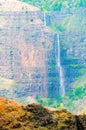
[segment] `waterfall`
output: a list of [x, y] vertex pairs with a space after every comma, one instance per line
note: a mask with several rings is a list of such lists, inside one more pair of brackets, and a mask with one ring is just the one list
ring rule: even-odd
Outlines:
[[61, 65], [61, 61], [60, 52], [60, 41], [59, 34], [56, 34], [57, 43], [58, 47], [57, 50], [58, 48], [58, 55], [57, 53], [58, 56], [57, 57], [56, 64], [58, 68], [59, 72], [59, 76], [60, 84], [59, 92], [61, 96], [64, 96], [65, 95], [65, 91], [64, 78], [63, 69]]
[[46, 13], [44, 11], [44, 24], [46, 27]]
[[11, 69], [10, 67], [11, 73], [11, 78], [12, 80], [14, 76], [13, 73], [13, 51], [10, 47], [10, 65]]

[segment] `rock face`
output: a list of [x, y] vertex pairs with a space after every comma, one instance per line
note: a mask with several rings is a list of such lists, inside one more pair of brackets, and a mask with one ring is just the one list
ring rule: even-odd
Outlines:
[[[47, 58], [48, 50], [49, 52], [52, 48], [53, 36], [48, 32], [43, 24], [43, 21], [40, 19], [43, 19], [43, 15], [39, 9], [30, 5], [24, 4], [15, 0], [14, 1], [6, 0], [8, 1], [1, 2], [0, 19], [1, 17], [0, 32], [1, 35], [0, 40], [0, 76], [7, 79], [11, 79], [15, 81], [19, 86], [20, 87], [19, 90], [20, 91], [24, 88], [27, 96], [27, 92], [29, 96], [32, 95], [36, 96], [37, 95], [42, 95], [40, 96], [48, 95], [47, 88]], [[16, 4], [15, 8], [12, 7]], [[9, 8], [5, 8], [6, 5]]]
[[[37, 8], [30, 5], [24, 4], [15, 0], [7, 0], [0, 3], [1, 8], [0, 13], [1, 22], [0, 27], [0, 35], [1, 33], [0, 40], [0, 76], [6, 79], [10, 79], [14, 81], [18, 86], [17, 90], [13, 90], [10, 92], [16, 93], [16, 95], [21, 97], [24, 96], [39, 96], [44, 97], [44, 96], [48, 97], [53, 97], [59, 94], [59, 79], [58, 72], [56, 69], [56, 61], [55, 56], [56, 58], [55, 51], [55, 43], [54, 34], [50, 33], [48, 29], [48, 28], [45, 27], [44, 23], [45, 21], [47, 26], [49, 24], [48, 20], [49, 21], [47, 16], [46, 15], [44, 20], [44, 14]], [[1, 95], [5, 97], [5, 90], [3, 93], [3, 89], [1, 86], [2, 90]], [[11, 7], [15, 5], [15, 9]], [[8, 97], [10, 97], [11, 93], [9, 93]], [[10, 8], [5, 8], [6, 6]]]
[[[84, 33], [82, 37], [81, 36], [83, 32], [83, 31], [79, 33], [77, 31], [77, 33], [75, 32], [65, 33], [61, 36], [62, 40], [63, 43], [63, 38], [64, 40], [66, 36], [67, 37], [66, 39], [67, 45], [70, 38], [71, 40], [71, 42], [69, 46], [68, 44], [67, 46], [67, 48], [62, 50], [62, 64], [65, 71], [65, 76], [67, 89], [69, 89], [73, 87], [73, 85], [72, 83], [74, 83], [78, 78], [80, 75], [81, 77], [85, 76], [84, 78], [86, 79], [85, 73], [84, 73], [86, 69], [86, 62], [85, 57], [86, 53], [85, 53], [86, 51], [85, 44], [86, 46], [85, 37], [86, 34]], [[81, 39], [85, 39], [84, 40], [82, 43]], [[77, 40], [73, 40], [74, 37]], [[74, 87], [78, 87], [79, 86], [75, 86], [74, 84]]]
[[[57, 45], [58, 39], [56, 39], [55, 34], [51, 33], [48, 27], [49, 26], [51, 21], [55, 19], [61, 22], [63, 18], [67, 15], [69, 16], [71, 14], [56, 14], [52, 16], [51, 17], [46, 15], [37, 8], [28, 4], [14, 0], [3, 0], [0, 4], [0, 73], [1, 81], [2, 83], [2, 77], [5, 80], [9, 82], [10, 80], [13, 81], [11, 85], [8, 85], [10, 89], [3, 88], [2, 84], [0, 87], [0, 95], [3, 96], [12, 98], [29, 97], [27, 96], [38, 97], [36, 96], [43, 97], [47, 97], [54, 98], [58, 96], [60, 92], [60, 78], [59, 69], [57, 66], [58, 50]], [[74, 32], [68, 32], [68, 34], [65, 32], [60, 35], [60, 42], [62, 43], [64, 42], [70, 45], [65, 49], [62, 45], [61, 50], [61, 54], [60, 58], [62, 67], [63, 68], [64, 78], [65, 91], [67, 92], [68, 90], [72, 89], [73, 85], [72, 84], [81, 73], [80, 70], [79, 72], [80, 67], [86, 69], [85, 54], [85, 49], [86, 51], [85, 44], [86, 38], [84, 34], [82, 38], [80, 36], [82, 32], [80, 34], [76, 34], [76, 36]], [[80, 37], [79, 41], [72, 39], [71, 44], [69, 44], [70, 40], [71, 34], [76, 40], [76, 37]], [[84, 49], [80, 49], [80, 44], [75, 44], [76, 42], [81, 43], [82, 43], [82, 47], [84, 47]], [[13, 82], [15, 83], [13, 86]]]
[[35, 104], [24, 106], [23, 106], [20, 104], [16, 103], [11, 100], [8, 100], [0, 97], [0, 130], [18, 130], [24, 130], [22, 129], [28, 130], [32, 130], [30, 129], [37, 130], [69, 130], [86, 130], [86, 115], [79, 116], [75, 116], [65, 110], [59, 111], [51, 111], [45, 108], [40, 105]]
[[[74, 11], [74, 13], [72, 10], [72, 13], [67, 10], [62, 11], [58, 12], [53, 12], [51, 16], [51, 21], [58, 26], [58, 30], [62, 31], [61, 32], [60, 35], [61, 49], [61, 63], [63, 67], [65, 72], [64, 71], [65, 77], [65, 81], [66, 91], [70, 90], [73, 87], [77, 87], [80, 85], [73, 86], [73, 84], [79, 77], [80, 76], [85, 78], [86, 79], [85, 73], [83, 72], [86, 72], [86, 40], [86, 32], [85, 27], [86, 29], [86, 23], [83, 21], [86, 21], [85, 19], [86, 13], [86, 8], [81, 8], [79, 9]], [[68, 25], [67, 23], [68, 21]]]

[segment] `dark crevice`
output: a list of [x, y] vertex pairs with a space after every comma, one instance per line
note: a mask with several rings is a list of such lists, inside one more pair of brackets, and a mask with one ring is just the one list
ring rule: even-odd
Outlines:
[[84, 128], [77, 115], [76, 118], [76, 122], [77, 130], [84, 130]]

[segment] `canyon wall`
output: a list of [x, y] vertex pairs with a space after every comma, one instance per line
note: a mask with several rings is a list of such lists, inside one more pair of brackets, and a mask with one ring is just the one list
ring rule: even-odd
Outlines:
[[[17, 90], [15, 90], [16, 95], [19, 96], [45, 96], [47, 97], [50, 94], [51, 95], [58, 92], [59, 91], [55, 92], [57, 88], [57, 86], [54, 86], [56, 83], [57, 85], [57, 81], [55, 81], [53, 86], [52, 85], [52, 90], [49, 89], [51, 89], [49, 83], [50, 85], [51, 80], [47, 77], [53, 77], [52, 73], [49, 69], [48, 63], [49, 65], [51, 61], [51, 56], [53, 56], [52, 51], [54, 40], [54, 34], [50, 33], [48, 29], [45, 27], [44, 22], [44, 14], [40, 11], [33, 11], [29, 12], [2, 12], [1, 11], [0, 16], [3, 21], [0, 28], [0, 35], [1, 33], [0, 40], [0, 77], [4, 77], [3, 78], [12, 80], [16, 82], [18, 87]], [[53, 71], [54, 75], [56, 73], [54, 69]], [[50, 91], [48, 90], [52, 91], [52, 93], [48, 92]], [[3, 94], [3, 90], [1, 94], [2, 96]]]
[[[65, 77], [65, 81], [66, 91], [70, 90], [71, 89], [75, 89], [72, 87], [80, 87], [84, 85], [83, 84], [83, 83], [86, 78], [85, 72], [86, 72], [86, 39], [86, 29], [85, 31], [86, 25], [86, 18], [85, 20], [86, 14], [86, 8], [79, 8], [81, 9], [77, 9], [71, 12], [67, 10], [64, 9], [64, 10], [56, 12], [53, 12], [51, 16], [51, 22], [55, 24], [60, 34], [61, 52], [61, 63], [63, 67], [65, 72], [64, 71]], [[80, 86], [78, 84], [74, 85], [74, 83], [77, 81], [83, 82], [79, 84], [82, 85]], [[82, 78], [83, 76], [83, 80]]]
[[[47, 27], [51, 26], [51, 22], [61, 22], [64, 18], [69, 17], [73, 14], [65, 12], [56, 13], [52, 14], [52, 16], [45, 14], [39, 10], [37, 11], [22, 11], [4, 12], [0, 12], [0, 17], [2, 22], [0, 24], [0, 77], [6, 79], [13, 80], [16, 84], [12, 89], [12, 91], [6, 90], [2, 85], [0, 89], [1, 90], [0, 95], [3, 96], [11, 97], [12, 95], [11, 94], [15, 95], [16, 98], [32, 96], [33, 97], [47, 97], [54, 98], [61, 94], [60, 92], [61, 84], [61, 77], [64, 81], [65, 91], [66, 92], [72, 89], [73, 91], [73, 85], [72, 83], [76, 81], [77, 78], [83, 74], [83, 69], [85, 72], [86, 68], [86, 49], [85, 45], [86, 41], [86, 31], [77, 31], [79, 32], [73, 31], [64, 32], [60, 33], [59, 38], [60, 48], [58, 48], [58, 38], [56, 38], [57, 32], [55, 33], [51, 32], [49, 28]], [[60, 58], [60, 67], [58, 67], [58, 58]], [[5, 93], [9, 93], [8, 95]], [[60, 75], [62, 75], [63, 72], [63, 76]]]

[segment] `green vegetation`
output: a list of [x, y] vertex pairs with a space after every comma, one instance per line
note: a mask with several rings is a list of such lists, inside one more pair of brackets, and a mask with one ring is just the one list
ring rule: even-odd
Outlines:
[[[19, 130], [32, 130], [30, 129], [37, 130], [72, 130], [79, 129], [79, 127], [77, 125], [78, 123], [76, 119], [76, 116], [71, 114], [71, 113], [64, 109], [60, 111], [61, 110], [52, 111], [38, 104], [34, 104], [28, 105], [27, 106], [19, 104], [11, 100], [10, 100], [0, 97], [0, 130]], [[77, 118], [84, 130], [85, 127], [86, 129], [86, 118], [85, 111], [83, 111], [83, 115], [79, 116], [77, 116]], [[63, 107], [63, 105], [60, 106]]]
[[[54, 99], [50, 98], [36, 98], [37, 102], [43, 105], [44, 106], [52, 107], [53, 108], [57, 108], [61, 110], [61, 109], [65, 108], [71, 111], [72, 112], [74, 112], [78, 110], [78, 106], [75, 104], [76, 100], [78, 101], [82, 99], [83, 100], [84, 99], [86, 95], [86, 90], [85, 92], [86, 86], [86, 85], [83, 87], [79, 87], [75, 88], [72, 92], [72, 90], [68, 91], [66, 95], [64, 97], [58, 96], [55, 98]], [[83, 111], [83, 110], [84, 109], [80, 110]], [[74, 108], [76, 109], [73, 109]]]
[[[85, 40], [86, 34], [86, 17], [85, 13], [81, 13], [81, 9], [84, 8], [82, 9], [86, 8], [86, 0], [64, 0], [66, 1], [62, 0], [23, 0], [21, 1], [26, 2], [38, 7], [39, 8], [43, 11], [47, 13], [48, 15], [52, 16], [52, 12], [55, 11], [59, 12], [60, 14], [61, 12], [63, 13], [67, 16], [66, 17], [62, 17], [62, 20], [55, 19], [51, 20], [50, 30], [54, 32], [58, 32], [61, 34], [66, 34], [66, 36], [64, 35], [61, 39], [61, 43], [65, 50], [69, 50], [68, 56], [66, 59], [66, 61], [68, 57], [69, 61], [72, 61], [77, 60], [84, 57], [79, 56], [77, 50], [81, 49], [82, 50], [86, 49], [86, 43], [85, 45], [86, 39]], [[74, 88], [73, 92], [72, 90], [68, 91], [66, 95], [63, 97], [59, 96], [54, 99], [44, 98], [36, 98], [37, 102], [45, 106], [61, 109], [62, 103], [63, 105], [63, 106], [73, 112], [75, 110], [77, 111], [78, 108], [81, 104], [81, 99], [82, 101], [85, 99], [86, 93], [86, 76], [85, 71], [86, 73], [86, 69], [83, 64], [83, 66], [77, 63], [78, 64], [72, 64], [72, 62], [69, 66], [74, 69], [78, 68], [78, 70], [80, 73], [71, 85], [71, 86], [75, 87]], [[74, 47], [76, 44], [77, 49], [76, 52], [76, 56], [72, 55], [71, 48], [73, 49], [73, 45]], [[50, 68], [54, 68], [54, 64], [50, 64]], [[69, 15], [66, 15], [65, 12], [67, 11]], [[76, 101], [78, 101], [77, 105], [76, 106]], [[54, 57], [52, 57], [52, 60], [54, 60]], [[78, 13], [76, 12], [79, 11]], [[83, 111], [82, 109], [81, 111]], [[80, 53], [81, 55], [81, 52]]]
[[63, 1], [65, 0], [19, 0], [21, 1], [29, 3], [38, 7], [42, 10], [47, 11], [51, 11], [49, 12], [54, 11], [59, 11], [63, 8], [69, 9], [69, 10], [78, 8], [82, 7], [86, 7], [86, 0], [74, 0], [76, 1], [70, 0], [72, 1], [68, 0]]
[[84, 71], [81, 77], [80, 75], [76, 80], [77, 81], [73, 82], [73, 84], [74, 88], [80, 87], [85, 88], [86, 88], [86, 73], [84, 76], [84, 74], [86, 70], [85, 68]]

